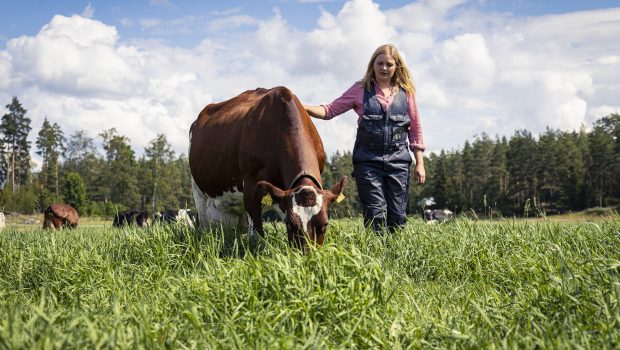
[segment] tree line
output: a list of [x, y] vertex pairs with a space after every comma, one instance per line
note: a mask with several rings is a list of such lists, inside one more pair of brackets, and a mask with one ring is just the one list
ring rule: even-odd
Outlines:
[[[426, 154], [427, 184], [416, 187], [414, 178], [410, 178], [408, 213], [420, 213], [425, 208], [448, 208], [455, 212], [474, 213], [479, 216], [519, 216], [542, 212], [550, 214], [579, 210], [591, 207], [616, 206], [620, 203], [620, 115], [612, 114], [596, 121], [591, 129], [568, 132], [548, 129], [536, 139], [528, 130], [517, 130], [510, 139], [498, 136], [493, 139], [484, 133], [465, 143], [462, 149]], [[34, 147], [42, 162], [40, 170], [35, 172], [30, 153], [32, 144], [27, 139], [31, 129], [27, 111], [14, 96], [0, 122], [0, 205], [4, 210], [25, 213], [42, 212], [50, 203], [63, 202], [73, 205], [81, 215], [109, 216], [128, 208], [144, 208], [148, 211], [192, 207], [191, 180], [187, 155], [176, 155], [164, 134], [157, 135], [145, 148], [142, 156], [137, 156], [131, 147], [130, 140], [113, 128], [101, 131], [95, 140], [84, 131], [77, 131], [67, 137], [57, 123], [51, 123], [45, 118], [37, 135]], [[355, 181], [352, 177], [352, 157], [350, 152], [337, 152], [328, 159], [322, 177], [326, 188], [334, 184], [345, 174], [352, 180], [345, 189], [346, 198], [340, 203], [331, 207], [332, 214], [339, 217], [355, 216], [361, 213]]]
[[98, 151], [96, 141], [84, 131], [78, 131], [67, 137], [57, 123], [51, 123], [45, 118], [37, 135], [34, 147], [42, 162], [40, 171], [34, 172], [34, 165], [30, 156], [31, 142], [27, 140], [31, 127], [27, 111], [14, 96], [0, 122], [0, 205], [4, 211], [13, 211], [30, 214], [43, 211], [50, 203], [65, 202], [75, 207], [81, 215], [92, 215], [109, 216], [129, 208], [142, 208], [159, 211], [165, 209], [181, 208], [194, 206], [191, 194], [191, 178], [186, 154], [176, 155], [163, 133], [158, 135], [144, 148], [144, 155], [138, 157], [131, 147], [129, 138], [120, 134], [115, 128], [104, 130], [97, 135], [103, 152]]
[[[424, 158], [428, 182], [423, 186], [415, 186], [415, 179], [410, 179], [408, 210], [409, 214], [420, 213], [426, 208], [447, 208], [456, 213], [466, 213], [487, 217], [538, 215], [542, 213], [549, 215], [595, 207], [619, 206], [620, 202], [620, 114], [611, 114], [596, 121], [589, 132], [583, 127], [578, 131], [567, 132], [548, 128], [536, 139], [528, 130], [519, 130], [509, 139], [504, 136], [492, 138], [485, 133], [476, 136], [473, 141], [466, 141], [462, 149], [428, 154]], [[352, 176], [352, 156], [350, 152], [337, 153], [330, 158], [323, 176], [326, 183], [334, 183], [342, 175]], [[346, 187], [347, 198], [339, 205], [332, 206], [331, 210], [342, 216], [361, 213], [355, 183]]]

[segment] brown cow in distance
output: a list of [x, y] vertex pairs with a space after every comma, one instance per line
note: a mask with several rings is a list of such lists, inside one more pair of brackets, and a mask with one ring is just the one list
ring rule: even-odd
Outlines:
[[65, 204], [52, 204], [44, 211], [44, 215], [43, 228], [45, 229], [52, 228], [56, 229], [67, 228], [75, 228], [79, 223], [79, 217], [76, 209], [69, 205]]
[[299, 247], [305, 247], [307, 239], [322, 245], [328, 221], [328, 207], [341, 193], [347, 181], [345, 176], [330, 189], [322, 189], [321, 175], [326, 158], [321, 139], [309, 116], [296, 96], [284, 86], [270, 89], [259, 88], [245, 92], [229, 100], [206, 106], [192, 125], [190, 131], [189, 163], [193, 181], [192, 190], [200, 225], [233, 226], [239, 222], [239, 215], [246, 219], [250, 233], [264, 235], [261, 213], [263, 196], [276, 203], [283, 212], [290, 244]]

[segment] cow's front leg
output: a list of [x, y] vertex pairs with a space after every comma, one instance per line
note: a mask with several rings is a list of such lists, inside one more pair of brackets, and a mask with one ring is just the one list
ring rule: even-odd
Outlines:
[[244, 182], [244, 203], [247, 217], [248, 221], [248, 235], [252, 236], [257, 232], [261, 238], [264, 238], [264, 232], [261, 214], [262, 212], [261, 198], [257, 198], [255, 191], [255, 183]]

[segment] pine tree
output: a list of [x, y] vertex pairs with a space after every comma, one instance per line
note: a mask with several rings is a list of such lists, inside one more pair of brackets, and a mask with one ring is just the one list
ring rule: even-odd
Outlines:
[[618, 182], [618, 172], [617, 158], [615, 153], [616, 143], [611, 129], [608, 120], [600, 120], [595, 123], [592, 131], [588, 136], [591, 159], [591, 163], [589, 167], [590, 179], [591, 186], [595, 192], [595, 203], [600, 207], [607, 205], [607, 201], [613, 192], [614, 183]]
[[441, 208], [447, 207], [450, 200], [448, 199], [449, 195], [447, 190], [448, 186], [448, 180], [447, 176], [448, 170], [446, 166], [447, 160], [447, 154], [442, 150], [439, 156], [432, 154], [429, 158], [429, 166], [433, 174], [433, 175], [429, 180], [429, 194], [423, 198], [432, 198], [437, 206]]
[[17, 97], [13, 97], [11, 104], [5, 105], [9, 112], [3, 115], [0, 125], [0, 131], [2, 134], [2, 140], [4, 145], [3, 154], [6, 161], [6, 174], [8, 182], [11, 183], [13, 194], [19, 189], [20, 184], [26, 184], [30, 177], [31, 168], [30, 147], [30, 143], [27, 139], [29, 133], [31, 129], [30, 124], [31, 120], [26, 117], [27, 110], [23, 108]]
[[491, 183], [491, 174], [490, 170], [492, 165], [492, 159], [494, 147], [493, 142], [487, 134], [483, 132], [480, 136], [475, 139], [472, 145], [472, 154], [474, 160], [470, 166], [471, 185], [472, 184], [471, 190], [473, 194], [472, 199], [472, 207], [478, 212], [484, 212], [487, 216], [490, 208], [489, 202]]
[[42, 191], [50, 191], [54, 193], [57, 198], [60, 194], [59, 181], [59, 158], [64, 151], [64, 137], [62, 131], [57, 123], [52, 124], [45, 118], [36, 140], [36, 145], [37, 149], [36, 153], [42, 157], [41, 180]]
[[508, 142], [505, 136], [500, 140], [497, 138], [493, 149], [490, 172], [489, 204], [494, 212], [498, 210], [503, 213], [507, 213], [505, 206], [507, 203], [508, 183], [509, 179], [508, 177], [507, 160]]
[[547, 128], [545, 132], [539, 138], [537, 144], [536, 173], [539, 180], [538, 185], [538, 190], [540, 201], [540, 205], [546, 212], [550, 213], [560, 210], [558, 198], [561, 196], [560, 187], [562, 181], [560, 173], [561, 152], [559, 139], [560, 131]]
[[536, 170], [537, 172], [536, 161], [537, 143], [528, 130], [518, 130], [509, 141], [507, 155], [508, 169], [510, 180], [509, 192], [514, 205], [513, 210], [516, 212], [521, 212], [525, 204], [528, 199], [536, 203], [537, 199], [536, 185], [537, 183]]
[[474, 165], [477, 161], [474, 157], [473, 150], [469, 141], [465, 141], [462, 153], [462, 181], [460, 187], [460, 197], [461, 207], [465, 210], [471, 209], [473, 206], [474, 197], [473, 188], [474, 185], [473, 180], [475, 173]]

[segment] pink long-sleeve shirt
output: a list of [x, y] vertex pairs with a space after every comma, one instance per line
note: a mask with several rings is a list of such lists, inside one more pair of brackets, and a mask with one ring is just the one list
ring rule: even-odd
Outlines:
[[[325, 119], [329, 120], [352, 109], [358, 114], [358, 124], [361, 122], [364, 111], [363, 101], [364, 95], [364, 85], [360, 82], [356, 82], [338, 98], [332, 102], [323, 106], [325, 110]], [[408, 113], [410, 118], [409, 141], [409, 146], [412, 151], [417, 150], [423, 151], [425, 148], [415, 95], [415, 94], [407, 96], [408, 108]], [[380, 88], [376, 85], [374, 85], [378, 101], [386, 111], [393, 102], [393, 96], [385, 96]]]

